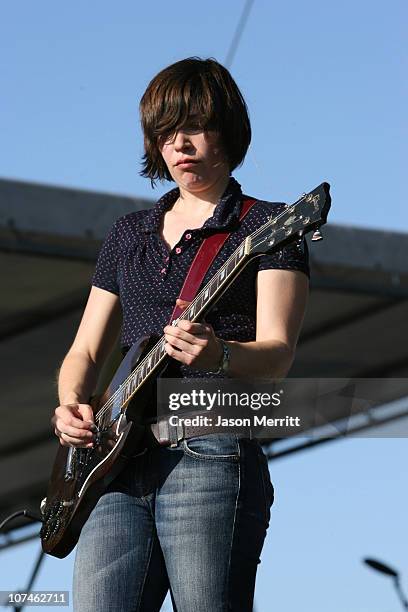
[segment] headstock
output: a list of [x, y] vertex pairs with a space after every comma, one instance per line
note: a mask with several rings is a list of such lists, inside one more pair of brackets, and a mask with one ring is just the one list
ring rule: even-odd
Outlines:
[[[323, 182], [311, 192], [302, 195], [300, 199], [293, 204], [286, 206], [282, 212], [273, 217], [250, 236], [250, 254], [256, 254], [266, 253], [278, 246], [300, 238], [305, 234], [311, 231], [316, 230], [322, 225], [326, 223], [328, 213], [331, 205], [330, 186], [327, 182]], [[316, 239], [321, 239], [321, 235], [316, 235]]]

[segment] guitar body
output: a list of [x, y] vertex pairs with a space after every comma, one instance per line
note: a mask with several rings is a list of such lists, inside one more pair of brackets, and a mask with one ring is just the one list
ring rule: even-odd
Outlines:
[[82, 528], [100, 497], [112, 481], [125, 466], [130, 456], [141, 452], [140, 441], [146, 428], [141, 423], [144, 413], [152, 394], [152, 384], [146, 384], [137, 392], [129, 405], [120, 412], [120, 416], [114, 420], [114, 415], [120, 411], [121, 399], [119, 392], [115, 401], [108, 402], [156, 341], [154, 337], [144, 337], [132, 346], [121, 363], [103, 397], [91, 399], [91, 404], [95, 415], [101, 405], [111, 405], [110, 410], [105, 410], [99, 422], [98, 438], [93, 448], [73, 448], [59, 445], [47, 491], [47, 496], [42, 505], [43, 525], [40, 533], [44, 552], [62, 558], [69, 554], [76, 545]]

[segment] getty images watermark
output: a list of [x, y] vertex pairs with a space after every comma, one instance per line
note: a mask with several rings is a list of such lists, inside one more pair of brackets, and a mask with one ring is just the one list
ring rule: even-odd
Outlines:
[[[251, 437], [266, 438], [280, 438], [298, 435], [315, 438], [343, 435], [382, 436], [400, 437], [408, 435], [408, 415], [408, 379], [299, 379], [286, 379], [282, 381], [230, 379], [159, 379], [157, 381], [157, 411], [159, 419], [166, 418], [171, 425], [181, 427], [186, 426], [207, 427], [209, 432], [251, 430]], [[382, 425], [382, 431], [372, 429], [375, 424]]]
[[192, 425], [202, 425], [218, 427], [245, 427], [267, 426], [272, 427], [281, 426], [300, 427], [300, 417], [296, 416], [274, 417], [269, 417], [265, 414], [252, 414], [248, 416], [228, 415], [226, 410], [237, 409], [241, 414], [244, 408], [256, 411], [267, 408], [280, 406], [282, 399], [283, 390], [271, 393], [265, 392], [226, 391], [218, 389], [212, 392], [207, 390], [194, 388], [190, 391], [170, 392], [168, 399], [168, 407], [170, 411], [186, 410], [199, 408], [204, 411], [212, 411], [214, 416], [199, 414], [190, 417], [172, 413], [169, 417], [169, 423], [176, 426], [181, 424]]

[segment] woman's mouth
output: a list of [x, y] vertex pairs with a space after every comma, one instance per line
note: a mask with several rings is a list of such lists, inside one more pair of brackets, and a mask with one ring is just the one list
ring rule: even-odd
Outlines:
[[183, 168], [191, 166], [196, 164], [197, 162], [198, 164], [198, 160], [196, 160], [187, 158], [182, 160], [181, 160], [176, 163], [176, 166], [179, 167]]
[[178, 168], [180, 168], [184, 169], [192, 167], [198, 163], [199, 162], [194, 162], [188, 161], [190, 162], [182, 162], [178, 164], [177, 165]]

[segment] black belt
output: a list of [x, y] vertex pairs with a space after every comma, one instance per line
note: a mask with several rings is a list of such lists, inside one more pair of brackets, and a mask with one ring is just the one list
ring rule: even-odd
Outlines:
[[155, 438], [161, 446], [167, 446], [176, 447], [180, 440], [207, 434], [218, 433], [235, 433], [241, 437], [252, 438], [252, 429], [249, 427], [243, 427], [229, 428], [222, 426], [200, 426], [186, 425], [182, 423], [175, 425], [171, 425], [166, 418], [154, 423], [147, 425], [151, 430]]

